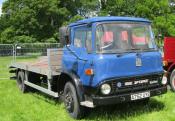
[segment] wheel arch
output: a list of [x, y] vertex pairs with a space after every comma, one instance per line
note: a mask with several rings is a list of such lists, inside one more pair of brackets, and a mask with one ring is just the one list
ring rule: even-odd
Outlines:
[[75, 73], [71, 72], [66, 71], [62, 72], [58, 80], [58, 84], [57, 82], [58, 88], [58, 92], [61, 92], [59, 93], [63, 92], [65, 84], [67, 84], [65, 83], [69, 81], [75, 86], [76, 92], [77, 90], [77, 95], [80, 102], [83, 101], [84, 101], [84, 95], [83, 86], [79, 77], [79, 75], [78, 77]]
[[171, 72], [175, 69], [175, 63], [171, 64], [172, 65], [168, 68], [168, 72], [172, 73]]

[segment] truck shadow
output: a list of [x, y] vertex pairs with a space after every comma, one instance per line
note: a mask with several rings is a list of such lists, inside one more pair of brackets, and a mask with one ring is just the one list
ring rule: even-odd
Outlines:
[[30, 90], [30, 94], [36, 98], [40, 100], [42, 100], [52, 105], [58, 105], [62, 103], [62, 100], [59, 98], [55, 98], [46, 94], [34, 89], [31, 91]]
[[108, 106], [98, 107], [94, 109], [90, 109], [89, 114], [89, 115], [84, 118], [87, 120], [91, 120], [98, 117], [98, 118], [106, 120], [119, 119], [121, 120], [124, 119], [135, 116], [138, 116], [144, 114], [148, 114], [152, 112], [155, 112], [163, 110], [165, 106], [164, 107], [164, 103], [160, 102], [155, 99], [151, 99], [148, 103], [138, 102], [133, 102], [125, 103], [114, 105]]
[[[84, 118], [86, 120], [93, 120], [99, 118], [97, 119], [109, 120], [120, 119], [120, 120], [124, 119], [141, 115], [146, 114], [148, 114], [152, 112], [157, 112], [163, 110], [165, 106], [164, 103], [161, 102], [153, 98], [152, 97], [148, 103], [146, 103], [141, 101], [133, 102], [124, 103], [113, 105], [103, 106], [97, 107], [93, 109], [88, 109]], [[52, 105], [61, 105], [63, 102], [62, 98], [57, 99], [49, 96], [43, 93], [36, 91], [30, 94], [41, 100], [43, 100]]]

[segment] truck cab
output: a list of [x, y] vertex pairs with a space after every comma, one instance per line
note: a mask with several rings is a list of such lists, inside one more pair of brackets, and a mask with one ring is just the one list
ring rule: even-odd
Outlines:
[[78, 21], [69, 25], [67, 29], [67, 36], [65, 40], [61, 40], [67, 42], [63, 49], [62, 66], [63, 72], [67, 73], [71, 73], [78, 78], [81, 89], [82, 99], [81, 105], [92, 107], [102, 105], [114, 104], [129, 101], [140, 100], [165, 93], [167, 89], [166, 86], [166, 80], [162, 81], [164, 71], [163, 71], [161, 54], [159, 52], [155, 43], [150, 21], [142, 18], [118, 17], [95, 17], [97, 18], [92, 18]]

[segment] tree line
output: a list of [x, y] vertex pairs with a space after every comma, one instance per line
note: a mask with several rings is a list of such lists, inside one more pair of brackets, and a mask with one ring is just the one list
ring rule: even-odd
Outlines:
[[128, 16], [141, 17], [146, 18], [152, 21], [152, 26], [156, 37], [162, 38], [165, 36], [175, 36], [175, 4], [174, 0], [7, 0], [3, 3], [2, 10], [2, 14], [0, 18], [0, 43], [23, 43], [46, 42], [59, 42], [59, 35], [58, 31], [60, 26], [66, 25], [77, 20], [95, 16]]

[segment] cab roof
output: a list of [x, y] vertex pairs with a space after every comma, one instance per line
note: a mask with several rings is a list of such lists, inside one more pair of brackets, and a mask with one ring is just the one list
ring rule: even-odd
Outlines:
[[126, 17], [112, 16], [108, 16], [104, 17], [94, 17], [86, 19], [80, 20], [74, 23], [72, 23], [68, 26], [70, 27], [84, 24], [88, 24], [98, 22], [114, 21], [132, 21], [137, 22], [152, 23], [147, 19], [142, 18], [130, 17]]

